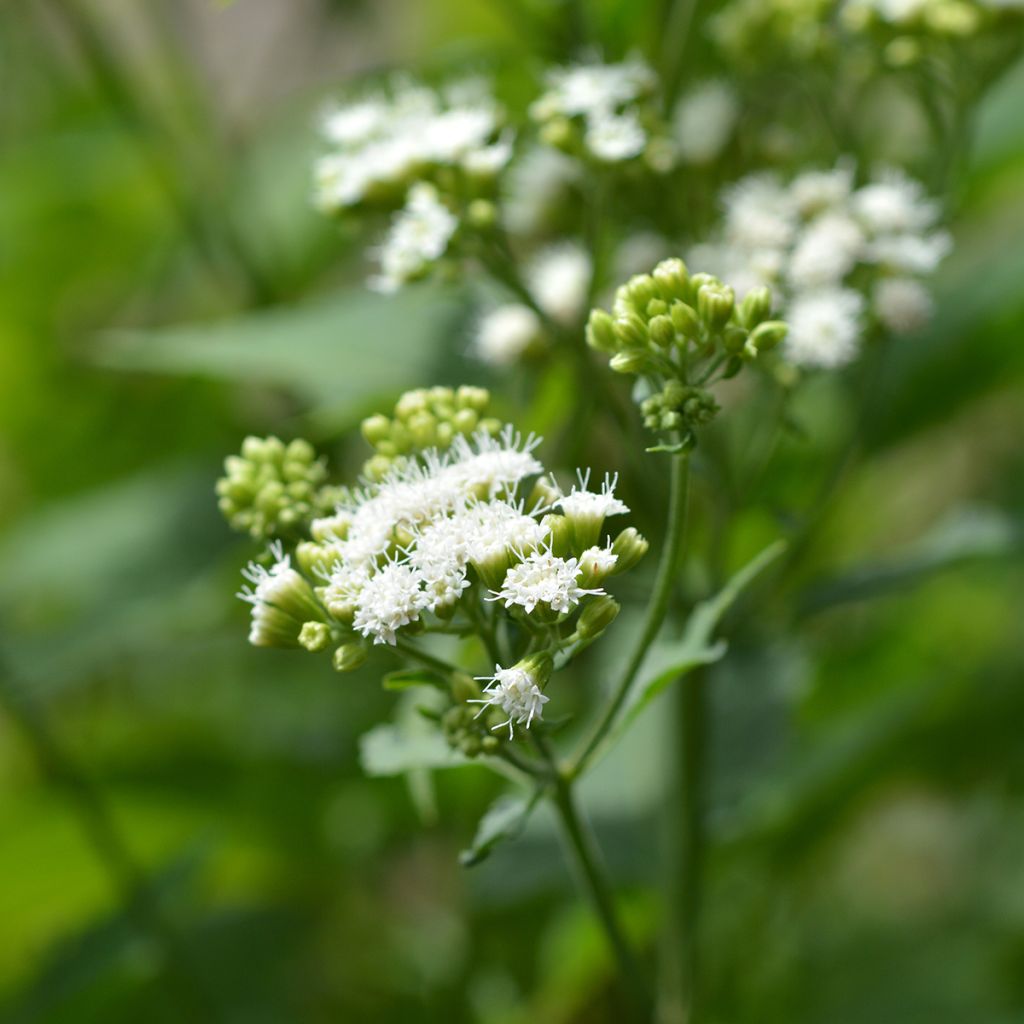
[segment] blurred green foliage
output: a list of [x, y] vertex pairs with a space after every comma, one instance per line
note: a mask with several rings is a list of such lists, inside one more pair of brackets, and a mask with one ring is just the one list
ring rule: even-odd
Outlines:
[[[594, 38], [612, 55], [650, 46], [665, 15], [661, 0], [234, 3], [87, 4], [37, 1], [0, 7], [0, 57], [8, 84], [0, 99], [0, 673], [0, 1006], [4, 1022], [293, 1021], [595, 1022], [614, 1019], [606, 999], [611, 967], [596, 927], [572, 895], [545, 813], [470, 873], [457, 863], [496, 787], [478, 770], [437, 773], [434, 785], [362, 776], [357, 741], [402, 699], [376, 685], [386, 658], [350, 677], [244, 645], [246, 609], [229, 600], [243, 552], [217, 515], [211, 492], [222, 455], [250, 431], [330, 440], [332, 459], [354, 470], [365, 453], [341, 432], [412, 384], [476, 382], [484, 373], [464, 360], [466, 304], [456, 290], [418, 289], [384, 300], [361, 291], [357, 254], [307, 207], [311, 117], [326, 93], [355, 75], [410, 61], [436, 71], [466, 59], [499, 71], [511, 98], [539, 63]], [[732, 608], [730, 654], [709, 670], [714, 774], [702, 944], [710, 1018], [719, 1022], [1014, 1022], [1024, 1014], [1024, 633], [1024, 347], [1024, 63], [1017, 63], [986, 97], [956, 196], [956, 250], [942, 272], [934, 326], [888, 354], [846, 485], [770, 600]], [[695, 546], [709, 538], [723, 492], [749, 486], [759, 499], [719, 553], [735, 569], [810, 505], [854, 415], [853, 380], [821, 377], [800, 394], [770, 473], [748, 482], [698, 479]], [[657, 818], [668, 759], [663, 721], [650, 714], [583, 787], [637, 936], [653, 951], [658, 922]], [[558, 434], [559, 397], [573, 380], [556, 364], [534, 390], [509, 379], [498, 396], [530, 426]], [[588, 439], [597, 470], [627, 464], [629, 449], [599, 433]], [[739, 445], [751, 407], [712, 444]], [[702, 594], [710, 569], [694, 564], [687, 585]], [[684, 60], [713, 71], [696, 38]]]

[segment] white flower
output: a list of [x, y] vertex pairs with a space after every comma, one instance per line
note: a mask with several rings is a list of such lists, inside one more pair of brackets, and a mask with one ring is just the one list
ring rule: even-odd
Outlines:
[[850, 362], [856, 354], [861, 330], [860, 316], [863, 306], [863, 298], [856, 292], [841, 288], [832, 288], [800, 295], [787, 309], [785, 315], [789, 330], [785, 343], [785, 352], [788, 359], [799, 366], [834, 368]]
[[527, 277], [530, 290], [540, 307], [552, 318], [564, 324], [572, 324], [580, 317], [587, 299], [592, 276], [592, 262], [586, 250], [573, 242], [564, 242], [541, 250], [531, 261], [527, 271]]
[[475, 176], [486, 178], [492, 178], [507, 166], [512, 157], [513, 147], [511, 135], [507, 133], [493, 145], [475, 147], [471, 149], [462, 157], [461, 164], [466, 171]]
[[906, 278], [883, 278], [876, 283], [872, 295], [874, 309], [880, 321], [893, 332], [901, 334], [912, 333], [925, 325], [930, 318], [933, 307], [931, 296], [923, 284], [917, 280]]
[[584, 141], [587, 148], [594, 157], [602, 161], [613, 163], [630, 159], [641, 154], [647, 143], [647, 136], [637, 116], [632, 112], [621, 114], [602, 112], [591, 117], [586, 130]]
[[521, 606], [529, 614], [540, 604], [544, 604], [553, 612], [561, 614], [570, 610], [586, 594], [603, 594], [601, 589], [581, 589], [577, 583], [580, 572], [576, 558], [565, 559], [554, 556], [550, 551], [540, 550], [530, 554], [521, 562], [508, 570], [501, 590], [492, 593], [492, 600], [503, 601], [506, 608], [516, 605]]
[[371, 285], [382, 292], [391, 292], [419, 276], [435, 261], [443, 255], [458, 225], [457, 219], [440, 200], [436, 189], [428, 183], [418, 183], [410, 189], [407, 204], [394, 218], [390, 232], [380, 251], [381, 275], [371, 280]]
[[875, 234], [920, 233], [932, 227], [938, 219], [938, 207], [935, 202], [927, 198], [922, 185], [899, 171], [890, 169], [882, 173], [878, 179], [859, 189], [852, 196], [853, 210], [868, 230]]
[[492, 728], [497, 729], [508, 725], [510, 740], [514, 735], [514, 723], [529, 728], [533, 721], [542, 719], [542, 706], [551, 699], [544, 695], [533, 676], [524, 668], [517, 666], [505, 669], [496, 664], [494, 676], [477, 678], [488, 683], [483, 692], [487, 695], [486, 699], [469, 701], [484, 705], [478, 715], [483, 713], [490, 706], [496, 706], [509, 716], [508, 720]]
[[731, 136], [739, 114], [737, 98], [733, 89], [725, 82], [712, 80], [697, 84], [677, 104], [673, 117], [675, 140], [678, 153], [683, 162], [700, 165], [712, 162], [723, 149]]
[[654, 88], [656, 81], [654, 74], [646, 64], [636, 59], [616, 64], [583, 64], [551, 70], [548, 74], [548, 90], [531, 106], [531, 113], [537, 120], [544, 120], [559, 114], [569, 117], [578, 116], [590, 117], [615, 110], [636, 100]]
[[582, 574], [585, 578], [599, 581], [611, 573], [618, 561], [618, 556], [611, 550], [610, 546], [593, 546], [583, 551], [579, 558], [579, 567]]
[[614, 491], [618, 481], [618, 476], [605, 476], [600, 493], [587, 490], [590, 470], [580, 476], [579, 484], [574, 486], [570, 494], [562, 496], [556, 503], [565, 515], [571, 518], [602, 519], [610, 516], [629, 513], [629, 508], [621, 500], [615, 497]]
[[802, 232], [790, 258], [788, 270], [789, 283], [796, 289], [812, 289], [840, 283], [854, 267], [862, 255], [865, 243], [864, 233], [853, 219], [838, 211], [821, 214]]
[[791, 183], [789, 191], [793, 204], [802, 216], [807, 217], [829, 209], [840, 209], [845, 207], [852, 191], [853, 179], [853, 166], [845, 162], [832, 169], [824, 171], [814, 170], [804, 172], [796, 176]]
[[580, 172], [579, 164], [566, 155], [552, 148], [536, 146], [519, 157], [509, 169], [503, 201], [504, 220], [512, 235], [529, 235], [537, 233], [563, 197], [569, 185], [578, 179]]
[[767, 174], [750, 175], [728, 189], [725, 195], [725, 226], [727, 241], [744, 249], [779, 249], [790, 245], [796, 230], [796, 219], [791, 198], [786, 190], [774, 176]]
[[243, 585], [236, 597], [252, 605], [249, 641], [253, 646], [294, 646], [304, 621], [321, 619], [310, 585], [291, 565], [289, 556], [284, 555], [280, 542], [275, 542], [270, 548], [275, 560], [269, 569], [252, 561], [242, 572], [249, 585]]
[[525, 305], [514, 303], [500, 306], [485, 314], [479, 322], [473, 344], [474, 353], [486, 363], [497, 366], [507, 366], [516, 363], [522, 356], [542, 335], [542, 326], [536, 313]]
[[417, 619], [430, 602], [430, 597], [421, 589], [422, 577], [410, 566], [392, 562], [386, 565], [366, 581], [358, 595], [358, 605], [352, 625], [365, 637], [373, 637], [374, 644], [386, 643], [395, 646], [397, 630]]
[[943, 232], [935, 232], [928, 235], [920, 235], [909, 233], [883, 235], [872, 240], [867, 247], [867, 259], [885, 268], [895, 271], [910, 274], [931, 274], [951, 249], [952, 243], [949, 235]]

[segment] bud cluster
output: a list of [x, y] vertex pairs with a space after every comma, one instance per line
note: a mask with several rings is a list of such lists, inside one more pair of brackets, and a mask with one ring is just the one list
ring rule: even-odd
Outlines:
[[361, 433], [375, 454], [364, 464], [363, 473], [368, 480], [380, 480], [404, 457], [433, 448], [446, 452], [456, 437], [470, 437], [480, 429], [493, 436], [501, 432], [500, 420], [485, 416], [490, 400], [490, 393], [484, 388], [461, 386], [457, 389], [438, 387], [408, 391], [401, 396], [391, 415], [377, 414], [362, 420]]
[[[605, 523], [630, 511], [615, 493], [617, 479], [607, 476], [599, 489], [589, 487], [589, 473], [581, 473], [574, 487], [563, 492], [532, 453], [538, 443], [482, 418], [490, 396], [477, 388], [436, 388], [403, 394], [391, 416], [373, 416], [363, 423], [363, 433], [375, 449], [360, 487], [337, 490], [338, 501], [330, 514], [311, 518], [312, 503], [288, 522], [309, 535], [287, 553], [278, 541], [270, 547], [271, 565], [251, 563], [245, 574], [251, 585], [239, 595], [252, 606], [251, 643], [329, 654], [337, 671], [350, 672], [365, 663], [372, 645], [387, 645], [415, 658], [421, 638], [432, 631], [478, 636], [484, 649], [520, 657], [497, 666], [484, 688], [454, 669], [447, 680], [452, 707], [441, 715], [447, 741], [468, 756], [491, 753], [542, 718], [546, 687], [557, 657], [563, 663], [609, 628], [620, 607], [603, 589], [609, 579], [634, 567], [647, 551], [647, 542], [631, 527], [610, 536]], [[287, 447], [302, 465], [318, 467], [317, 484], [322, 484], [323, 468], [303, 441]], [[261, 455], [267, 445], [275, 452], [282, 443], [255, 442]]]
[[752, 289], [742, 301], [737, 303], [733, 289], [707, 273], [690, 274], [683, 260], [673, 258], [660, 262], [650, 274], [635, 275], [617, 290], [611, 312], [595, 308], [587, 324], [587, 342], [592, 348], [608, 354], [612, 371], [647, 378], [655, 392], [641, 405], [647, 427], [657, 431], [681, 433], [685, 442], [692, 443], [694, 431], [710, 422], [719, 408], [708, 388], [718, 380], [736, 375], [745, 363], [778, 346], [786, 334], [786, 324], [770, 319], [772, 302], [768, 288]]
[[224, 465], [226, 474], [217, 483], [218, 506], [232, 528], [260, 540], [291, 535], [299, 531], [313, 518], [331, 511], [341, 495], [336, 488], [325, 486], [327, 474], [325, 460], [317, 457], [312, 446], [306, 440], [296, 439], [286, 444], [276, 437], [261, 438], [250, 436], [243, 443], [240, 455], [227, 456]]

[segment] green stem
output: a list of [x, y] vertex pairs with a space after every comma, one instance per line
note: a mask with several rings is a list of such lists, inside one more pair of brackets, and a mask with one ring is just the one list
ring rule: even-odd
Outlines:
[[433, 669], [446, 676], [450, 676], [461, 671], [457, 667], [443, 660], [421, 650], [400, 637], [396, 639], [395, 650], [409, 658], [418, 661], [425, 666]]
[[576, 778], [585, 771], [604, 738], [614, 724], [653, 641], [660, 629], [666, 615], [685, 537], [687, 515], [689, 468], [689, 452], [672, 455], [666, 538], [654, 586], [647, 607], [644, 624], [621, 677], [613, 692], [613, 696], [597, 726], [570, 769], [569, 778]]
[[534, 742], [551, 768], [552, 787], [551, 792], [552, 801], [559, 818], [566, 844], [578, 883], [587, 894], [599, 919], [617, 963], [622, 983], [634, 1012], [630, 1018], [639, 1022], [649, 1020], [648, 998], [642, 980], [640, 968], [618, 916], [614, 896], [595, 838], [578, 807], [571, 779], [558, 769], [550, 750], [542, 738], [537, 736]]

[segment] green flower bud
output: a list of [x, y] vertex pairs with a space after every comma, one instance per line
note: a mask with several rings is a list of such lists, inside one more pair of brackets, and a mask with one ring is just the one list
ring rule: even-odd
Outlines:
[[424, 449], [435, 446], [437, 439], [437, 422], [434, 416], [426, 411], [420, 411], [409, 417], [408, 424], [408, 430], [414, 447], [418, 449]]
[[638, 274], [629, 279], [620, 291], [637, 310], [644, 310], [652, 299], [659, 298], [659, 290], [654, 278], [646, 274]]
[[485, 388], [463, 385], [458, 388], [455, 394], [456, 407], [460, 409], [471, 409], [479, 414], [485, 410], [490, 401], [490, 392]]
[[564, 151], [570, 150], [575, 140], [575, 134], [572, 124], [567, 118], [558, 116], [548, 121], [541, 127], [540, 134], [541, 139], [545, 144]]
[[691, 306], [681, 301], [674, 301], [670, 308], [670, 315], [674, 326], [677, 332], [692, 341], [700, 341], [702, 332], [702, 326], [697, 313]]
[[614, 324], [615, 333], [620, 343], [617, 347], [637, 348], [646, 346], [648, 339], [646, 326], [643, 320], [635, 314], [626, 314], [615, 319]]
[[298, 637], [299, 644], [311, 653], [318, 653], [326, 649], [331, 641], [331, 630], [325, 623], [309, 621], [304, 623]]
[[618, 575], [631, 569], [642, 559], [649, 549], [649, 542], [632, 527], [628, 527], [619, 533], [612, 543], [611, 552], [616, 555], [617, 560], [611, 575]]
[[609, 362], [609, 366], [614, 372], [626, 374], [638, 374], [643, 372], [651, 363], [650, 355], [642, 349], [628, 349], [614, 355]]
[[467, 674], [459, 672], [452, 675], [450, 684], [452, 697], [457, 703], [464, 704], [480, 697], [481, 689], [477, 682]]
[[661, 348], [667, 349], [675, 342], [676, 334], [672, 319], [666, 315], [654, 316], [648, 326], [648, 331], [651, 342]]
[[577, 621], [576, 632], [580, 639], [587, 640], [593, 640], [600, 636], [616, 618], [620, 610], [620, 605], [609, 595], [598, 596], [587, 602]]
[[363, 665], [368, 657], [367, 649], [363, 643], [356, 641], [351, 641], [338, 647], [333, 656], [332, 663], [335, 670], [342, 673], [354, 671]]
[[497, 208], [492, 201], [484, 199], [474, 199], [468, 204], [466, 215], [468, 223], [476, 230], [487, 231], [494, 227], [498, 219]]
[[648, 304], [645, 311], [648, 318], [652, 318], [658, 316], [668, 314], [669, 310], [668, 303], [662, 299], [653, 299]]
[[757, 352], [768, 351], [778, 346], [785, 338], [788, 332], [788, 325], [781, 321], [767, 321], [758, 325], [751, 334], [750, 343]]
[[380, 442], [388, 438], [391, 430], [391, 422], [385, 415], [377, 414], [363, 420], [361, 424], [361, 432], [364, 438], [371, 446], [375, 446]]
[[547, 515], [541, 520], [541, 524], [549, 531], [549, 541], [552, 553], [559, 557], [566, 557], [572, 552], [574, 535], [573, 524], [566, 516], [552, 513]]
[[455, 431], [461, 434], [471, 434], [476, 428], [479, 422], [479, 415], [475, 410], [468, 408], [458, 409], [451, 423]]
[[600, 309], [593, 309], [589, 317], [586, 332], [586, 340], [588, 345], [595, 350], [611, 353], [618, 351], [620, 344], [615, 328], [614, 322], [608, 313]]
[[753, 328], [765, 320], [771, 314], [772, 298], [770, 289], [762, 286], [752, 289], [744, 298], [739, 309], [739, 318], [742, 324], [748, 328]]
[[687, 422], [693, 426], [704, 426], [712, 420], [719, 410], [718, 404], [711, 393], [705, 389], [692, 388], [683, 402], [681, 411]]
[[745, 329], [734, 324], [726, 326], [722, 334], [722, 341], [724, 349], [730, 353], [738, 353], [742, 352], [746, 344], [748, 337], [748, 333]]
[[543, 688], [550, 678], [554, 665], [552, 656], [547, 652], [537, 652], [519, 661], [515, 667], [528, 673], [538, 687]]
[[698, 311], [702, 319], [714, 330], [721, 330], [729, 320], [735, 304], [735, 297], [732, 288], [716, 283], [703, 285], [697, 293], [698, 305]]
[[652, 276], [663, 299], [670, 303], [674, 300], [686, 300], [689, 294], [690, 277], [683, 259], [671, 258], [662, 261], [655, 267]]

